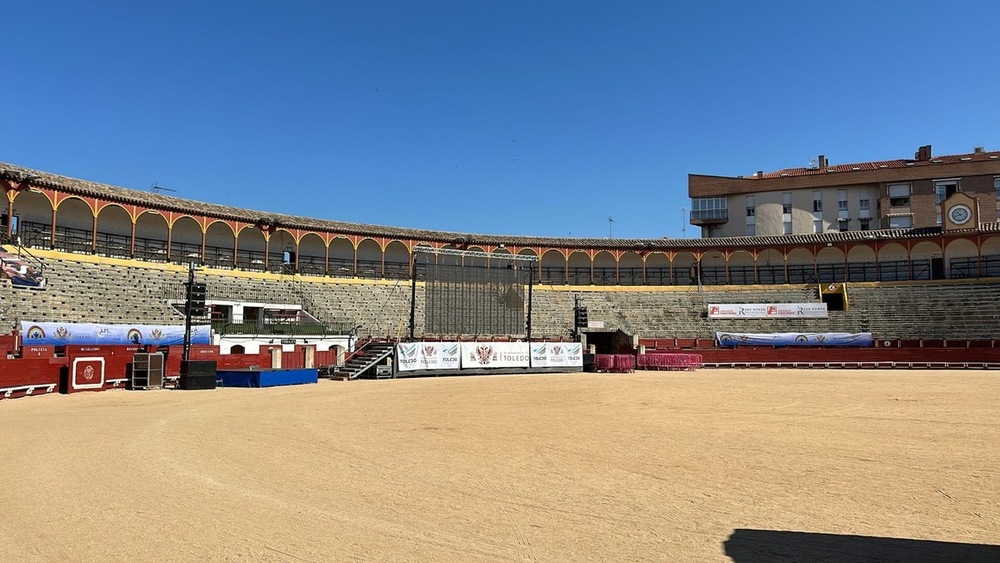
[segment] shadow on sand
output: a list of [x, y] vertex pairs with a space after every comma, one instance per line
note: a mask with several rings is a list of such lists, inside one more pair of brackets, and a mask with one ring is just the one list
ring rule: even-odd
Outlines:
[[736, 529], [724, 543], [725, 553], [736, 563], [815, 562], [942, 562], [1000, 562], [1000, 546], [911, 539], [768, 530]]

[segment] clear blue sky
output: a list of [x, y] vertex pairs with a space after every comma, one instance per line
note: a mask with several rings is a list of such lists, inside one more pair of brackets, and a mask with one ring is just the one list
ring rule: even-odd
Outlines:
[[610, 215], [614, 238], [681, 237], [689, 173], [737, 175], [804, 165], [821, 153], [835, 163], [911, 157], [919, 145], [932, 144], [936, 155], [970, 152], [975, 145], [1000, 150], [1000, 4], [911, 1], [814, 2], [518, 1], [179, 1], [168, 2], [0, 0], [4, 23], [0, 43], [4, 84], [0, 92], [0, 161], [147, 191], [154, 182], [186, 198], [325, 219], [471, 233], [591, 237], [608, 237]]

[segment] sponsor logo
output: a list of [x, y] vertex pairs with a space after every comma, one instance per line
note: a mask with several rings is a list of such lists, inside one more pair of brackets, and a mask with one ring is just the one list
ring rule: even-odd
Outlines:
[[417, 345], [414, 344], [399, 345], [399, 353], [401, 357], [398, 360], [401, 365], [412, 365], [418, 362], [416, 355], [417, 351]]
[[36, 325], [32, 325], [26, 332], [26, 339], [44, 339], [46, 336], [45, 331], [40, 327]]
[[163, 331], [159, 329], [154, 328], [151, 332], [150, 335], [151, 336], [153, 340], [158, 341], [163, 339]]
[[488, 365], [497, 360], [499, 356], [494, 350], [492, 346], [480, 345], [470, 352], [470, 360], [478, 363], [481, 365]]
[[141, 341], [142, 337], [142, 333], [136, 328], [132, 328], [127, 331], [126, 336], [127, 340], [137, 344]]
[[71, 335], [67, 328], [61, 326], [56, 329], [55, 334], [55, 338], [59, 340], [65, 341], [69, 339]]
[[83, 375], [85, 379], [89, 381], [93, 379], [95, 372], [93, 365], [87, 365], [83, 371]]

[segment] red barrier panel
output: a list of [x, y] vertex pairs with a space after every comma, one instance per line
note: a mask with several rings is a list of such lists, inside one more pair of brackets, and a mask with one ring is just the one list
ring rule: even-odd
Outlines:
[[[219, 347], [215, 345], [191, 345], [189, 349], [189, 359], [193, 361], [203, 361], [216, 360], [221, 355]], [[181, 346], [181, 353], [183, 353], [183, 346]]]
[[52, 393], [58, 391], [60, 380], [60, 374], [66, 363], [66, 358], [34, 358], [30, 359], [0, 359], [0, 398], [12, 398]]
[[628, 354], [614, 354], [614, 371], [618, 373], [630, 373], [635, 371], [635, 356]]
[[256, 354], [221, 355], [217, 361], [218, 369], [258, 369], [270, 367], [270, 357], [265, 353], [260, 353]]
[[60, 388], [61, 393], [72, 393], [84, 391], [103, 391], [106, 385], [105, 374], [106, 359], [102, 356], [67, 356], [68, 364], [64, 374], [64, 380]]
[[614, 356], [609, 354], [596, 354], [594, 360], [595, 358], [595, 367], [598, 371], [603, 372], [607, 372], [613, 370], [614, 366]]
[[640, 369], [692, 370], [702, 367], [702, 354], [668, 353], [655, 353], [653, 354], [644, 354], [636, 356], [636, 367]]
[[304, 369], [304, 356], [302, 352], [298, 350], [288, 352], [282, 352], [282, 369]]
[[47, 358], [54, 357], [55, 353], [55, 346], [24, 346], [21, 351], [21, 358]]
[[633, 372], [635, 368], [635, 357], [630, 354], [597, 354], [595, 357], [595, 368], [600, 372], [605, 372], [624, 373]]
[[318, 366], [335, 365], [337, 361], [337, 355], [336, 350], [327, 350], [325, 351], [316, 351], [315, 356], [315, 365]]
[[782, 365], [792, 367], [956, 367], [954, 368], [1000, 366], [1000, 348], [881, 348], [800, 348], [741, 347], [734, 349], [701, 350], [704, 363], [710, 365], [745, 367], [761, 367]]

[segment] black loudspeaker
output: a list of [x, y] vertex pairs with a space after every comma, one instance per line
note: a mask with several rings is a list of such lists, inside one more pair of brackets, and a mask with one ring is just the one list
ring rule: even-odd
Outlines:
[[179, 385], [181, 389], [187, 390], [210, 389], [216, 389], [216, 374], [217, 363], [214, 361], [182, 361]]
[[586, 372], [594, 373], [597, 371], [596, 366], [595, 354], [583, 354], [583, 371]]
[[191, 360], [185, 361], [181, 361], [180, 371], [181, 375], [210, 375], [214, 377], [217, 372], [217, 361]]

